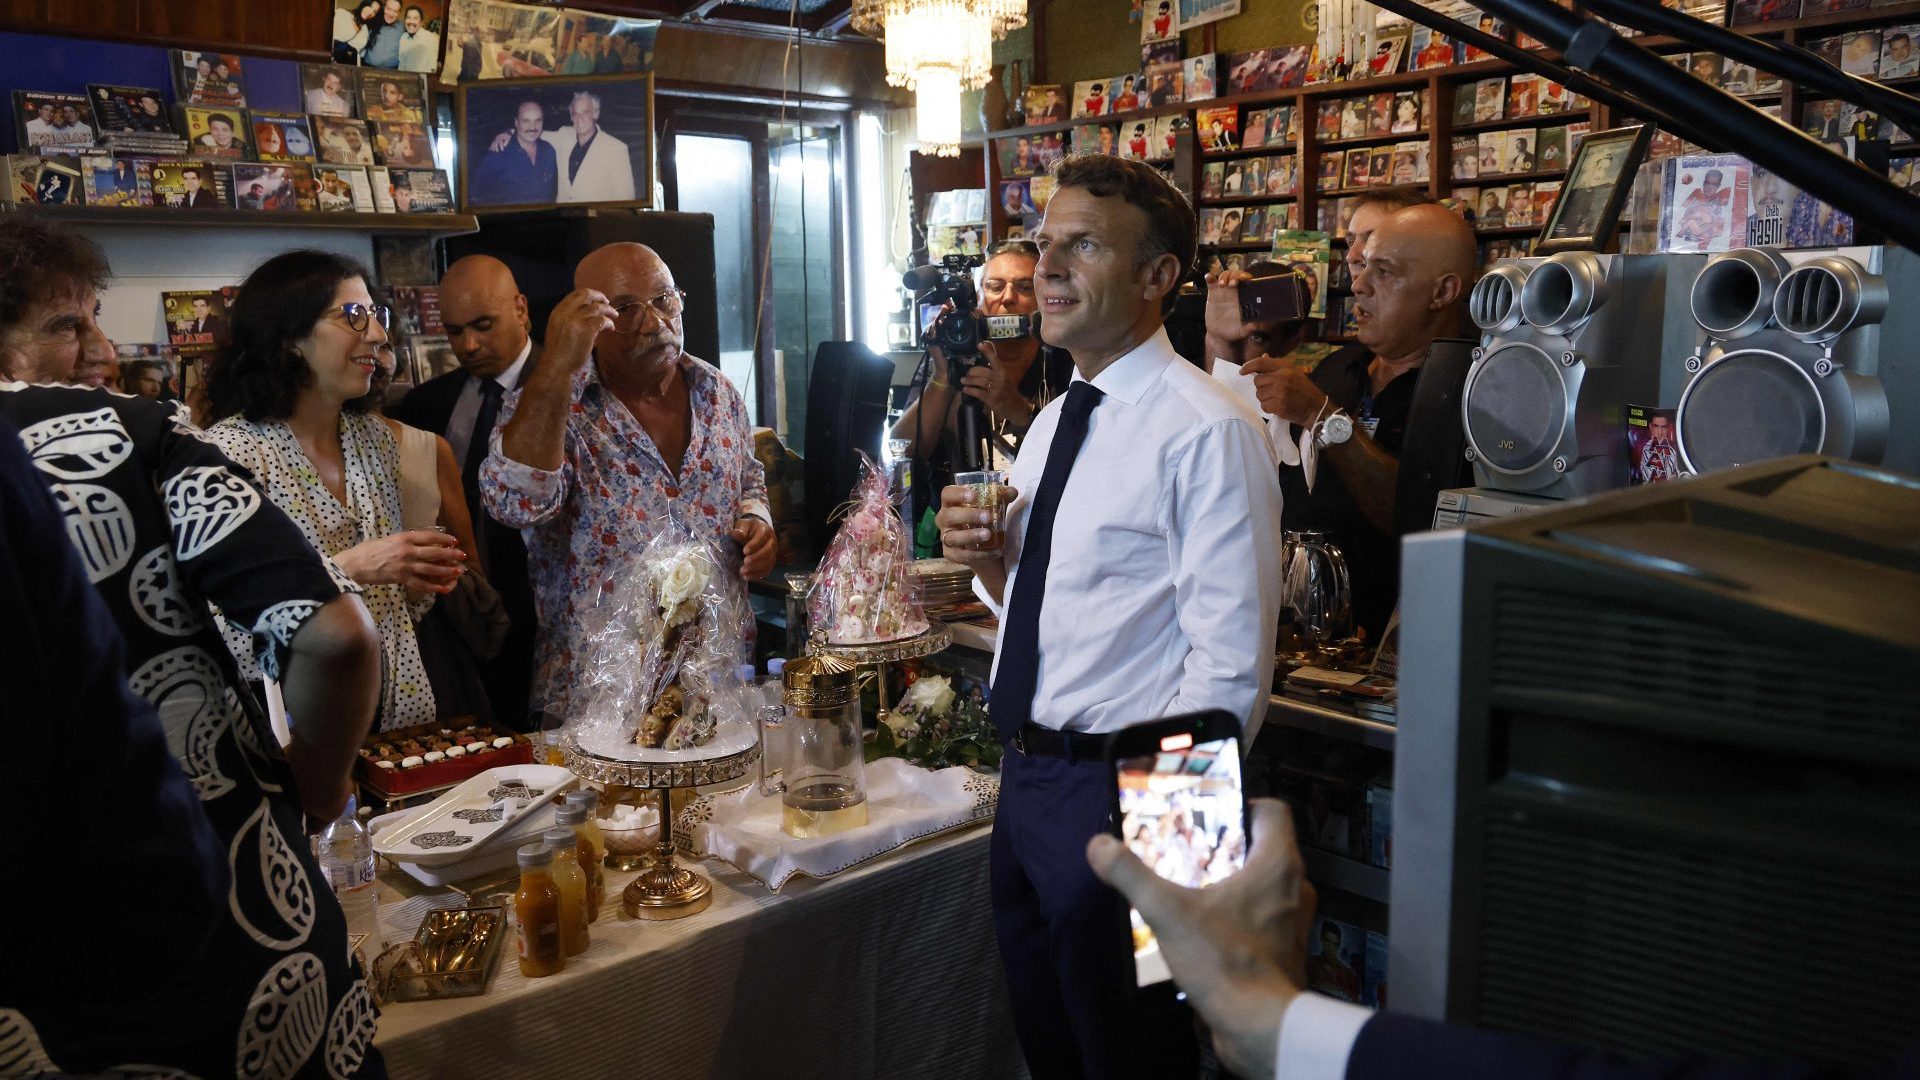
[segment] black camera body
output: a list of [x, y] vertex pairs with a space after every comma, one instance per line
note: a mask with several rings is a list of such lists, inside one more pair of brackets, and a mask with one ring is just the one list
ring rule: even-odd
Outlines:
[[[922, 303], [944, 303], [951, 306], [928, 329], [924, 342], [930, 349], [937, 346], [948, 362], [948, 381], [958, 388], [970, 368], [986, 363], [980, 351], [981, 342], [1038, 337], [1038, 315], [984, 316], [978, 313], [979, 299], [971, 271], [985, 263], [982, 257], [950, 253], [937, 263], [915, 268], [903, 275], [903, 284]], [[961, 459], [967, 468], [976, 468], [983, 458], [982, 411], [978, 400], [964, 396], [959, 417]]]

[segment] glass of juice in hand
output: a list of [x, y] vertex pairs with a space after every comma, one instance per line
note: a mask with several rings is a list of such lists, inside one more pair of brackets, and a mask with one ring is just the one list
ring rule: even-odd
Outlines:
[[956, 473], [955, 484], [973, 489], [973, 506], [989, 511], [991, 518], [987, 526], [992, 534], [987, 542], [981, 546], [986, 549], [998, 548], [1003, 545], [1007, 506], [1007, 472], [998, 470]]

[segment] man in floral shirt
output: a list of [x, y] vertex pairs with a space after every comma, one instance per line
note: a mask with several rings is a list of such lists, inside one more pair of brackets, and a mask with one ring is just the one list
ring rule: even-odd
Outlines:
[[598, 248], [576, 267], [576, 290], [561, 301], [549, 319], [541, 364], [505, 401], [481, 475], [482, 501], [494, 519], [524, 532], [540, 627], [536, 648], [533, 705], [564, 716], [583, 675], [575, 666], [587, 633], [582, 618], [663, 527], [676, 521], [696, 539], [717, 540], [738, 553], [741, 579], [764, 576], [772, 567], [775, 546], [762, 467], [755, 458], [743, 400], [717, 368], [683, 352], [683, 297], [665, 263], [649, 247], [627, 243]]

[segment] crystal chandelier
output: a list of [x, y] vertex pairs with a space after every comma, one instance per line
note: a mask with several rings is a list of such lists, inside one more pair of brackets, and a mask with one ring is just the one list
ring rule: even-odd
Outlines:
[[959, 93], [964, 89], [980, 89], [992, 75], [992, 41], [1027, 23], [1026, 0], [854, 0], [851, 24], [856, 31], [884, 40], [887, 82], [915, 91], [918, 134], [921, 152], [942, 156], [957, 156], [961, 134]]

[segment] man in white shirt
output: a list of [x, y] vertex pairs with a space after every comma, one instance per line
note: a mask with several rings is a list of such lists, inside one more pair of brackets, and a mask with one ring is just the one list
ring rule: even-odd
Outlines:
[[330, 68], [323, 72], [321, 85], [308, 90], [305, 96], [306, 111], [310, 114], [338, 117], [351, 117], [353, 113], [352, 101], [343, 93], [342, 78], [338, 72]]
[[630, 202], [637, 198], [631, 157], [627, 144], [599, 127], [601, 101], [598, 95], [581, 92], [573, 95], [569, 109], [572, 125], [544, 133], [543, 138], [556, 148], [559, 169], [558, 202]]
[[399, 45], [399, 68], [406, 71], [427, 72], [435, 71], [438, 60], [440, 41], [438, 33], [425, 28], [425, 13], [419, 5], [406, 7], [404, 18], [404, 32]]
[[938, 519], [946, 556], [974, 568], [976, 593], [1001, 616], [991, 702], [996, 727], [1007, 744], [990, 861], [996, 928], [1022, 1048], [1034, 1076], [1191, 1076], [1196, 1052], [1191, 1027], [1170, 998], [1136, 991], [1125, 903], [1095, 879], [1082, 856], [1088, 839], [1111, 828], [1111, 783], [1102, 759], [1103, 735], [1142, 721], [1218, 707], [1238, 717], [1250, 742], [1266, 709], [1280, 589], [1280, 492], [1261, 422], [1223, 387], [1174, 353], [1162, 324], [1165, 307], [1194, 256], [1196, 225], [1189, 203], [1149, 164], [1085, 154], [1055, 166], [1057, 189], [1036, 238], [1041, 254], [1035, 272], [1045, 343], [1070, 351], [1077, 371], [1067, 393], [1042, 408], [1013, 467], [1004, 544], [996, 543], [970, 488], [947, 487]]

